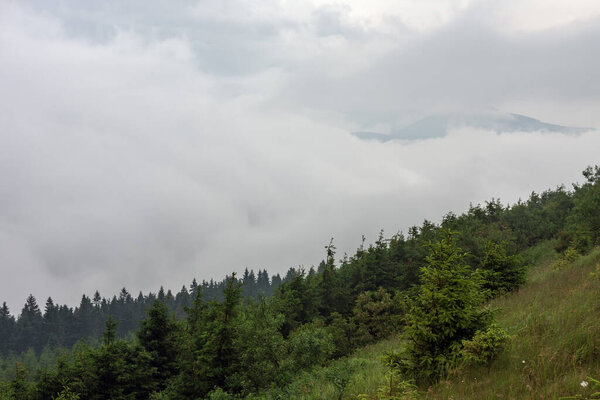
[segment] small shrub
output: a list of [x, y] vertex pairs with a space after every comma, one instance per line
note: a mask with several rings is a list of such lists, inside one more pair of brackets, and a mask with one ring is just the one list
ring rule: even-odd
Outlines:
[[357, 329], [355, 336], [359, 345], [372, 343], [380, 339], [385, 338], [400, 330], [406, 310], [406, 306], [401, 296], [397, 295], [393, 297], [384, 288], [380, 288], [376, 291], [367, 291], [359, 295], [353, 310], [353, 315], [352, 319]]
[[362, 366], [361, 362], [357, 360], [340, 360], [324, 370], [324, 373], [328, 381], [334, 385], [337, 391], [337, 399], [342, 400], [346, 389], [352, 377], [358, 368]]
[[595, 279], [600, 279], [600, 261], [596, 266], [594, 271], [590, 273], [590, 278]]
[[55, 400], [78, 400], [80, 399], [80, 395], [72, 391], [69, 387], [69, 386], [65, 385], [60, 393], [57, 394], [57, 397], [55, 397]]
[[510, 337], [506, 331], [495, 324], [492, 324], [485, 330], [477, 332], [471, 340], [466, 340], [462, 341], [463, 347], [461, 351], [461, 355], [463, 359], [467, 364], [476, 365], [489, 365], [493, 359], [497, 357], [499, 353], [503, 350], [510, 339]]
[[231, 400], [235, 399], [235, 397], [226, 392], [224, 392], [221, 388], [217, 388], [210, 392], [207, 396], [207, 400]]
[[382, 361], [388, 369], [385, 376], [385, 383], [377, 389], [377, 400], [408, 400], [417, 399], [418, 393], [417, 388], [412, 381], [403, 379], [400, 371], [400, 367], [402, 363], [402, 355], [398, 353], [385, 353], [382, 359]]
[[578, 251], [572, 246], [570, 246], [552, 266], [553, 269], [559, 270], [563, 269], [568, 265], [572, 263], [578, 259], [579, 255]]
[[332, 334], [320, 323], [311, 323], [304, 325], [292, 332], [287, 343], [289, 357], [288, 361], [292, 369], [299, 370], [307, 368], [313, 365], [322, 365], [331, 358], [335, 350]]

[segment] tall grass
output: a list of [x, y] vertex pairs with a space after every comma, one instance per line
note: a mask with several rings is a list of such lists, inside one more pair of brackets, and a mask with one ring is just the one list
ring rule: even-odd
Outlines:
[[497, 316], [499, 324], [506, 328], [513, 337], [507, 349], [491, 366], [489, 370], [482, 368], [467, 369], [430, 389], [427, 397], [435, 399], [551, 399], [570, 394], [576, 394], [581, 391], [580, 382], [588, 376], [600, 376], [600, 280], [589, 277], [600, 262], [600, 247], [560, 270], [553, 269], [553, 259], [546, 257], [530, 270], [530, 281], [518, 292], [493, 300], [491, 306], [499, 309]]
[[383, 382], [386, 368], [379, 358], [386, 352], [398, 349], [401, 341], [397, 338], [390, 338], [368, 346], [357, 350], [351, 357], [336, 360], [326, 367], [318, 367], [300, 374], [291, 385], [285, 388], [284, 392], [280, 398], [295, 400], [319, 400], [338, 399], [340, 394], [340, 388], [333, 384], [332, 375], [344, 369], [351, 369], [348, 383], [344, 390], [342, 399], [357, 399], [359, 394], [367, 394], [374, 398], [378, 388]]

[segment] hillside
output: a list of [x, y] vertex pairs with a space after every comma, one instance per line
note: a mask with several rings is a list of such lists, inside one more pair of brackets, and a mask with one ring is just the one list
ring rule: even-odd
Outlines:
[[[600, 248], [596, 248], [587, 255], [565, 265], [559, 269], [554, 266], [558, 258], [548, 241], [528, 250], [526, 255], [533, 264], [528, 273], [527, 283], [518, 291], [492, 300], [488, 306], [497, 310], [497, 322], [509, 331], [512, 338], [506, 350], [488, 367], [463, 368], [455, 370], [453, 374], [427, 390], [418, 392], [415, 398], [432, 399], [554, 399], [563, 396], [591, 393], [591, 385], [584, 389], [579, 384], [589, 376], [600, 377], [600, 277], [589, 276], [600, 271]], [[339, 370], [350, 371], [343, 399], [357, 399], [363, 393], [362, 399], [377, 399], [377, 389], [386, 384], [386, 368], [380, 360], [386, 352], [397, 351], [402, 348], [402, 342], [397, 336], [357, 350], [351, 357], [335, 361], [328, 367], [315, 369], [300, 376], [287, 389], [288, 398], [298, 400], [321, 399], [336, 399], [340, 394], [340, 386], [332, 383], [341, 376]]]
[[[316, 269], [296, 269], [268, 298], [244, 299], [244, 283], [233, 275], [224, 280], [221, 299], [207, 299], [200, 286], [178, 320], [163, 299], [155, 299], [136, 333], [119, 338], [120, 315], [108, 314], [100, 343], [79, 342], [70, 352], [58, 345], [39, 355], [31, 347], [19, 361], [9, 349], [9, 356], [1, 360], [0, 399], [36, 400], [55, 399], [214, 399], [398, 399], [399, 384], [411, 392], [411, 398], [545, 398], [577, 393], [582, 378], [599, 375], [598, 278], [590, 275], [600, 263], [600, 166], [583, 170], [586, 182], [567, 191], [563, 185], [505, 207], [498, 199], [473, 207], [461, 215], [446, 214], [439, 225], [426, 220], [420, 225], [386, 239], [382, 232], [372, 245], [361, 244], [354, 254], [337, 261], [333, 239], [326, 248], [325, 261]], [[0, 320], [0, 331], [12, 339], [24, 340], [10, 332], [30, 332], [35, 339], [35, 322], [50, 324], [50, 315], [31, 308], [16, 321], [6, 313]]]

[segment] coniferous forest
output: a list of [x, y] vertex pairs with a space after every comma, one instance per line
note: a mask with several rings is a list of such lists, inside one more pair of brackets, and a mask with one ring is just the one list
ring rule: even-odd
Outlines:
[[[482, 205], [472, 205], [462, 214], [447, 213], [437, 223], [427, 220], [403, 233], [387, 236], [383, 233], [370, 245], [363, 238], [354, 255], [339, 257], [333, 240], [325, 246], [324, 259], [318, 267], [290, 269], [285, 277], [269, 276], [268, 271], [246, 271], [243, 276], [232, 275], [219, 282], [193, 283], [174, 294], [170, 290], [133, 297], [125, 288], [110, 300], [97, 293], [90, 297], [84, 294], [78, 308], [55, 304], [50, 298], [42, 305], [30, 294], [18, 316], [4, 305], [0, 312], [0, 399], [276, 399], [299, 398], [292, 384], [298, 375], [343, 359], [359, 350], [392, 337], [399, 338], [398, 346], [385, 354], [382, 361], [389, 370], [377, 393], [359, 395], [364, 399], [397, 399], [427, 396], [428, 389], [455, 373], [460, 365], [470, 364], [487, 370], [504, 348], [517, 338], [507, 332], [488, 303], [519, 290], [527, 281], [532, 249], [546, 242], [558, 255], [558, 265], [590, 252], [600, 244], [600, 166], [585, 168], [582, 183], [531, 194], [528, 199], [507, 206], [495, 198]], [[338, 398], [343, 400], [352, 372], [364, 366], [338, 363], [322, 375], [338, 389]], [[600, 343], [588, 351], [600, 354]]]

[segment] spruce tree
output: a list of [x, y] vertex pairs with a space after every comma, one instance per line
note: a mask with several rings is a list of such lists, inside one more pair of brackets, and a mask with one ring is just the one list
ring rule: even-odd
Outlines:
[[35, 297], [31, 293], [28, 297], [17, 322], [16, 352], [21, 352], [26, 351], [29, 347], [33, 347], [36, 352], [40, 352], [43, 346], [42, 340], [43, 338], [42, 334], [43, 318]]
[[0, 357], [6, 357], [12, 348], [14, 337], [15, 322], [14, 317], [10, 315], [10, 311], [5, 301], [0, 309]]
[[486, 327], [489, 323], [491, 318], [489, 313], [481, 308], [484, 297], [480, 281], [476, 275], [470, 274], [470, 270], [464, 261], [464, 254], [454, 245], [451, 232], [447, 231], [444, 239], [430, 246], [430, 254], [426, 259], [427, 265], [421, 269], [421, 286], [407, 316], [406, 339], [407, 337], [406, 355], [404, 372], [421, 383], [429, 384], [434, 382], [451, 367], [460, 349], [462, 340], [472, 338], [476, 331]]
[[482, 274], [484, 281], [484, 288], [488, 289], [492, 295], [509, 292], [516, 289], [525, 282], [525, 278], [526, 268], [521, 258], [515, 255], [506, 255], [506, 245], [496, 244], [488, 240], [485, 246], [485, 254], [481, 262]]
[[157, 385], [160, 391], [165, 388], [169, 379], [175, 375], [177, 367], [176, 363], [177, 351], [177, 344], [176, 340], [177, 328], [175, 321], [169, 314], [169, 312], [165, 304], [159, 300], [155, 300], [152, 307], [148, 312], [148, 316], [142, 323], [137, 335], [140, 345], [149, 353], [150, 359], [150, 366], [154, 369], [153, 380]]

